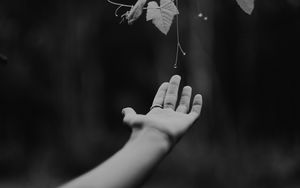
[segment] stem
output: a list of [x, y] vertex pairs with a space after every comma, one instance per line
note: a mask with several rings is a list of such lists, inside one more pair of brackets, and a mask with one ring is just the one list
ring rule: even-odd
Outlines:
[[112, 3], [110, 4], [116, 5], [120, 7], [126, 7], [130, 8], [133, 6], [131, 5], [130, 5], [119, 3], [114, 2], [110, 0], [107, 0], [107, 2]]
[[[131, 5], [119, 3], [114, 2], [110, 0], [108, 0], [106, 1], [114, 5], [118, 6], [117, 10], [121, 8], [122, 7], [126, 7], [131, 8], [134, 6], [132, 5]], [[162, 5], [161, 4], [158, 8], [154, 8], [157, 9], [161, 8], [169, 4], [171, 3], [169, 2], [167, 3], [166, 3]], [[143, 10], [148, 10], [148, 8], [146, 7], [144, 7]], [[174, 0], [171, 1], [173, 2]]]
[[117, 14], [120, 8], [122, 8], [122, 6], [119, 6], [115, 11], [115, 16], [118, 17], [118, 14]]
[[[185, 56], [186, 54], [182, 48], [180, 42], [180, 38], [179, 23], [179, 15], [177, 15], [176, 18], [176, 35], [177, 39], [176, 56], [175, 61], [174, 68], [177, 68], [178, 64], [178, 63], [179, 49], [181, 53]], [[178, 8], [178, 0], [176, 0], [176, 4]]]
[[[176, 36], [177, 40], [176, 49], [176, 56], [175, 61], [174, 68], [177, 68], [178, 64], [179, 50], [183, 55], [187, 55], [186, 54], [183, 49], [180, 42], [179, 22], [179, 15], [176, 15]], [[118, 7], [115, 11], [115, 16], [119, 16], [118, 15], [117, 13], [119, 9], [123, 7], [132, 8], [133, 6], [134, 5], [130, 5], [119, 3], [114, 2], [110, 0], [108, 0], [106, 1], [114, 5], [118, 6]], [[163, 7], [169, 4], [170, 2], [164, 4], [159, 6], [158, 9]], [[178, 0], [171, 0], [171, 2], [175, 2], [178, 8]], [[144, 6], [143, 10], [147, 10], [149, 8], [145, 7]], [[123, 13], [123, 18], [121, 22], [122, 22], [124, 18], [124, 14]]]

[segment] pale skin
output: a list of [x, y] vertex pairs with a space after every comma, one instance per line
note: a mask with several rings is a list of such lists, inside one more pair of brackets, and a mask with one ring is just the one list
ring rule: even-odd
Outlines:
[[[202, 97], [199, 93], [192, 98], [192, 88], [186, 85], [178, 98], [178, 93], [181, 77], [175, 74], [169, 81], [162, 84], [159, 88], [154, 98], [152, 106], [156, 106], [145, 115], [137, 114], [131, 107], [122, 109], [124, 116], [123, 122], [132, 128], [132, 133], [128, 142], [114, 155], [102, 164], [89, 172], [74, 180], [60, 187], [63, 188], [137, 188], [141, 186], [151, 174], [160, 161], [169, 153], [171, 149], [183, 135], [193, 124], [199, 116], [202, 108]], [[178, 106], [176, 106], [177, 99], [179, 102]]]

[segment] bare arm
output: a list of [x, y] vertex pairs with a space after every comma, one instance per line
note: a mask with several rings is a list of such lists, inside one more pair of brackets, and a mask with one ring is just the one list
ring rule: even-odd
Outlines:
[[145, 115], [138, 114], [131, 108], [125, 108], [122, 112], [124, 115], [124, 122], [132, 128], [131, 138], [122, 149], [105, 162], [91, 171], [63, 186], [60, 188], [136, 188], [141, 186], [157, 165], [167, 154], [174, 145], [200, 115], [202, 104], [202, 97], [198, 93], [194, 98], [191, 110], [190, 109], [190, 102], [192, 90], [191, 87], [184, 87], [181, 96], [179, 104], [176, 109], [177, 98], [180, 81], [180, 77], [176, 75], [171, 78], [170, 83], [163, 83], [158, 90], [153, 102], [153, 106], [162, 106], [162, 108], [156, 107], [151, 110]]

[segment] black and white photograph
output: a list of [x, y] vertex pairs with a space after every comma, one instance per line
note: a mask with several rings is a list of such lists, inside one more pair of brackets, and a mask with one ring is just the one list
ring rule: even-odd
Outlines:
[[300, 188], [300, 86], [300, 0], [294, 0], [6, 0], [0, 0], [0, 188]]

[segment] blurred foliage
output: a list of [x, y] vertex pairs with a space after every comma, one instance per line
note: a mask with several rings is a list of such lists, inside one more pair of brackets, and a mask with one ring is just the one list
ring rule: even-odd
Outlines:
[[[131, 130], [122, 124], [121, 108], [131, 106], [141, 113], [147, 112], [154, 94], [159, 84], [175, 73], [182, 75], [184, 84], [190, 84], [196, 92], [204, 94], [204, 108], [200, 119], [158, 169], [145, 188], [176, 187], [231, 187], [254, 187], [291, 188], [300, 186], [299, 115], [298, 73], [300, 34], [300, 3], [296, 0], [258, 0], [252, 16], [245, 15], [233, 1], [214, 0], [180, 1], [180, 25], [182, 45], [189, 54], [180, 58], [179, 69], [173, 69], [176, 49], [176, 34], [173, 26], [167, 37], [160, 33], [149, 23], [139, 20], [132, 26], [118, 24], [120, 20], [114, 16], [114, 7], [104, 1], [67, 1], [40, 1], [0, 0], [0, 52], [8, 57], [8, 64], [0, 64], [0, 187], [53, 187], [79, 175], [98, 165], [119, 149], [127, 140]], [[210, 18], [205, 22], [197, 17], [200, 10]]]

